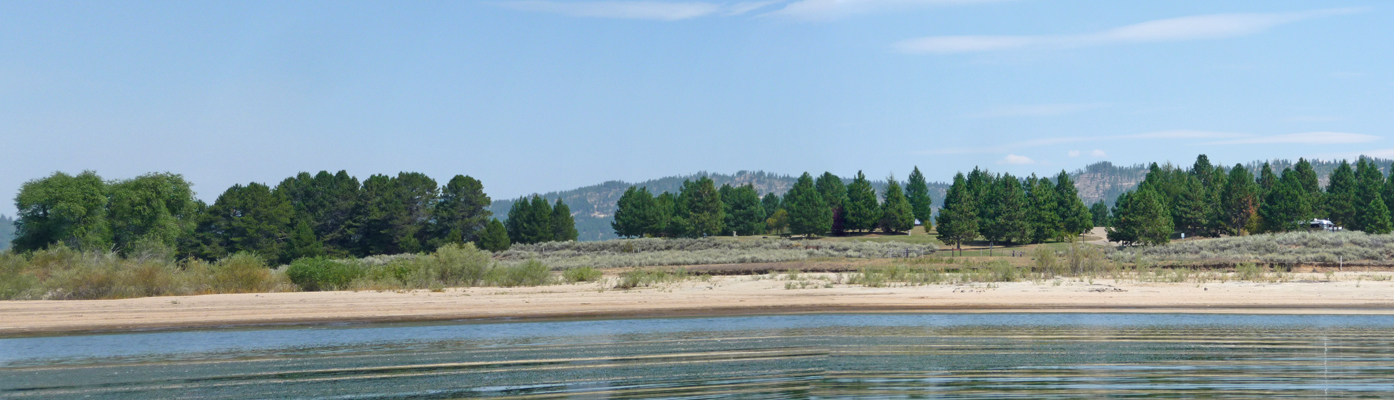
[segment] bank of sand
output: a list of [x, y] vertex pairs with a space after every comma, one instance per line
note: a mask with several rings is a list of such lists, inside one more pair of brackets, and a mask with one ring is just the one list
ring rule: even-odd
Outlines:
[[804, 289], [785, 289], [790, 281], [766, 276], [722, 276], [629, 290], [610, 289], [614, 282], [573, 284], [523, 288], [475, 288], [432, 291], [358, 291], [201, 295], [109, 300], [47, 301], [0, 301], [0, 335], [10, 336], [34, 334], [254, 325], [360, 322], [710, 316], [801, 313], [888, 312], [982, 313], [987, 312], [1115, 313], [1394, 314], [1394, 283], [1389, 272], [1347, 272], [1336, 274], [1330, 282], [1324, 274], [1296, 274], [1294, 282], [1156, 283], [1105, 280], [1083, 281], [1074, 280], [963, 285], [936, 285], [875, 288], [841, 284], [825, 289], [823, 280], [809, 278], [828, 274], [803, 274], [802, 280], [812, 286]]

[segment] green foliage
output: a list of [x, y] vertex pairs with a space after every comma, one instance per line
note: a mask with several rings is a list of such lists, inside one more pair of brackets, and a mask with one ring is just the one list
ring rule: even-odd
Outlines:
[[[1343, 160], [1335, 171], [1331, 175], [1323, 202], [1318, 204], [1306, 203], [1320, 208], [1331, 221], [1337, 225], [1359, 230], [1355, 225], [1356, 219], [1356, 208], [1359, 203], [1358, 198], [1359, 183], [1348, 162]], [[1284, 179], [1290, 172], [1284, 170]], [[1273, 231], [1280, 231], [1291, 230], [1281, 228]], [[1298, 176], [1294, 172], [1294, 179]]]
[[975, 167], [966, 177], [966, 190], [970, 195], [974, 202], [973, 208], [976, 213], [978, 230], [981, 232], [983, 228], [989, 225], [990, 203], [994, 200], [989, 198], [994, 176], [987, 171]]
[[771, 217], [766, 220], [766, 228], [768, 232], [775, 234], [782, 235], [786, 233], [789, 228], [789, 215], [787, 210], [781, 208], [772, 214]]
[[875, 190], [862, 172], [860, 170], [847, 188], [847, 201], [845, 205], [845, 216], [844, 229], [851, 231], [871, 231], [881, 219], [881, 210], [877, 202]]
[[732, 188], [729, 196], [723, 195], [723, 203], [727, 206], [725, 226], [728, 231], [734, 231], [739, 235], [745, 236], [758, 234], [765, 231], [766, 212], [754, 187], [749, 185]]
[[1062, 222], [1063, 234], [1073, 237], [1089, 231], [1093, 226], [1092, 215], [1079, 196], [1073, 182], [1066, 171], [1062, 170], [1057, 176], [1054, 187], [1056, 191], [1057, 208]]
[[1000, 241], [1011, 243], [1025, 242], [1030, 239], [1031, 227], [1028, 221], [1029, 204], [1021, 183], [1017, 178], [1009, 174], [1005, 174], [995, 179], [989, 191], [990, 201], [984, 203], [989, 208], [988, 217], [988, 225], [981, 227], [982, 234], [987, 240], [995, 242]]
[[808, 173], [804, 173], [785, 196], [789, 222], [790, 233], [796, 235], [824, 235], [830, 232], [832, 223], [832, 211], [814, 186], [814, 181]]
[[897, 242], [849, 241], [793, 241], [781, 239], [740, 240], [718, 237], [697, 239], [680, 238], [676, 239], [651, 238], [614, 240], [597, 242], [554, 242], [515, 246], [511, 249], [495, 256], [501, 263], [508, 264], [536, 259], [561, 270], [588, 266], [602, 268], [779, 262], [805, 260], [812, 258], [865, 258], [918, 257], [935, 253], [935, 245]]
[[530, 199], [525, 197], [517, 200], [510, 209], [506, 226], [510, 242], [515, 244], [526, 243], [537, 243], [551, 241], [554, 227], [552, 223], [552, 209], [545, 199], [534, 194]]
[[1312, 218], [1313, 213], [1309, 201], [1310, 197], [1303, 189], [1297, 175], [1285, 169], [1278, 183], [1267, 193], [1265, 201], [1259, 211], [1265, 224], [1264, 230], [1268, 232], [1283, 232], [1306, 228], [1306, 223]]
[[1091, 215], [1091, 220], [1094, 227], [1105, 227], [1109, 225], [1110, 215], [1108, 206], [1101, 200], [1091, 205], [1089, 210]]
[[1065, 234], [1065, 227], [1055, 188], [1047, 178], [1037, 178], [1033, 175], [1026, 180], [1031, 186], [1028, 196], [1029, 202], [1029, 209], [1027, 217], [1030, 223], [1031, 229], [1030, 240], [1034, 243], [1040, 243], [1050, 239], [1059, 238]]
[[941, 208], [936, 222], [938, 237], [943, 243], [961, 246], [962, 242], [972, 240], [978, 236], [978, 213], [975, 207], [977, 203], [966, 186], [966, 180], [962, 173], [957, 173], [946, 195], [944, 207]]
[[143, 239], [158, 241], [170, 247], [177, 246], [179, 237], [191, 234], [197, 222], [198, 205], [190, 184], [177, 174], [162, 173], [143, 175], [133, 179], [113, 182], [107, 186], [109, 200], [107, 220], [110, 224], [113, 237], [113, 244], [124, 252]]
[[884, 195], [880, 224], [881, 229], [886, 232], [905, 232], [914, 228], [914, 217], [911, 205], [903, 193], [898, 182], [892, 176], [887, 178], [888, 183]]
[[1208, 215], [1208, 205], [1206, 201], [1204, 188], [1201, 181], [1191, 174], [1181, 174], [1178, 178], [1179, 182], [1170, 182], [1177, 187], [1176, 196], [1171, 203], [1171, 208], [1174, 228], [1179, 230], [1191, 236], [1195, 236], [1196, 232], [1205, 228]]
[[591, 282], [599, 280], [603, 275], [602, 271], [593, 267], [585, 266], [586, 267], [570, 268], [565, 270], [562, 274], [564, 281], [568, 283]]
[[1250, 220], [1257, 215], [1260, 203], [1259, 188], [1251, 174], [1241, 165], [1237, 164], [1230, 170], [1226, 185], [1222, 193], [1220, 207], [1223, 211], [1224, 225], [1227, 231], [1232, 234], [1239, 234], [1248, 225]]
[[[1355, 211], [1355, 219], [1349, 228], [1374, 233], [1388, 232], [1388, 224], [1387, 220], [1388, 209], [1384, 205], [1381, 192], [1385, 183], [1384, 177], [1379, 171], [1377, 166], [1371, 161], [1362, 158], [1357, 162], [1356, 171], [1357, 185], [1355, 199], [1358, 205]], [[1380, 207], [1373, 207], [1373, 203], [1379, 203]]]
[[1373, 234], [1386, 234], [1391, 232], [1394, 228], [1391, 224], [1389, 208], [1384, 203], [1381, 197], [1375, 196], [1370, 202], [1364, 205], [1359, 209], [1357, 214], [1361, 221], [1361, 230]]
[[363, 221], [355, 220], [359, 215], [362, 198], [360, 182], [342, 170], [334, 175], [324, 170], [312, 176], [304, 171], [293, 177], [284, 180], [273, 190], [285, 195], [290, 201], [295, 213], [294, 220], [307, 222], [316, 236], [323, 245], [326, 253], [337, 256], [346, 256], [362, 250], [357, 241], [357, 231], [353, 228]]
[[107, 202], [105, 182], [91, 170], [75, 176], [57, 172], [48, 177], [24, 183], [14, 201], [19, 214], [16, 224], [16, 237], [13, 241], [14, 250], [24, 252], [42, 249], [56, 243], [62, 243], [82, 249], [106, 249], [111, 243], [111, 231], [107, 219]]
[[773, 193], [769, 193], [761, 198], [762, 206], [767, 215], [771, 215], [778, 210], [783, 209], [781, 197], [777, 194]]
[[1109, 241], [1115, 241], [1127, 244], [1136, 244], [1157, 245], [1167, 243], [1171, 234], [1174, 230], [1170, 213], [1166, 210], [1155, 191], [1148, 187], [1143, 187], [1125, 196], [1120, 196], [1114, 211], [1115, 218], [1107, 234]]
[[298, 222], [295, 228], [292, 232], [290, 238], [287, 242], [285, 252], [285, 258], [291, 260], [303, 258], [323, 257], [325, 254], [322, 244], [314, 234], [308, 223], [302, 220]]
[[641, 237], [662, 229], [652, 229], [659, 221], [654, 197], [650, 194], [646, 188], [630, 186], [618, 201], [616, 210], [614, 214], [614, 221], [610, 224], [618, 237]]
[[558, 198], [555, 204], [552, 208], [552, 213], [550, 220], [552, 227], [552, 235], [551, 239], [555, 241], [575, 241], [578, 236], [573, 217], [569, 207]]
[[506, 251], [511, 245], [511, 243], [506, 228], [503, 223], [496, 219], [492, 219], [481, 234], [478, 240], [477, 246], [482, 249], [494, 252]]
[[484, 193], [482, 183], [471, 176], [456, 175], [441, 189], [439, 199], [432, 207], [432, 228], [437, 246], [447, 243], [461, 243], [475, 241], [491, 219], [493, 213], [488, 208], [491, 203], [489, 196]]
[[815, 185], [819, 194], [828, 205], [832, 213], [832, 224], [830, 228], [831, 233], [835, 235], [840, 235], [844, 233], [846, 229], [846, 216], [847, 190], [841, 179], [830, 172], [826, 172], [817, 178]]
[[304, 258], [293, 261], [286, 269], [286, 274], [292, 282], [305, 291], [337, 290], [346, 289], [351, 282], [364, 275], [365, 270], [360, 266], [344, 262], [316, 257], [318, 258]]
[[683, 187], [677, 198], [677, 212], [682, 226], [686, 228], [681, 234], [690, 237], [697, 237], [721, 235], [724, 230], [725, 218], [723, 201], [712, 180], [706, 177], [702, 177], [695, 181], [684, 182]]
[[15, 237], [15, 220], [5, 215], [0, 215], [0, 252], [10, 249], [11, 242]]
[[249, 252], [271, 260], [285, 260], [283, 239], [290, 236], [291, 221], [294, 211], [284, 194], [271, 191], [265, 184], [251, 183], [245, 186], [235, 185], [226, 191], [205, 211], [196, 231], [198, 248], [191, 251], [194, 255], [206, 259], [213, 259], [240, 252]]
[[435, 182], [423, 174], [402, 172], [396, 177], [373, 175], [363, 182], [362, 191], [363, 210], [358, 216], [359, 232], [362, 236], [357, 254], [387, 254], [416, 252], [425, 250], [429, 243], [431, 210], [438, 193]]
[[498, 266], [491, 269], [487, 278], [488, 282], [493, 285], [503, 287], [536, 286], [552, 284], [554, 279], [549, 268], [544, 264], [536, 260], [529, 260], [517, 265], [505, 266]]
[[916, 220], [920, 221], [926, 231], [929, 231], [932, 227], [933, 205], [925, 178], [916, 165], [909, 176], [905, 191], [906, 196], [911, 206], [913, 215]]

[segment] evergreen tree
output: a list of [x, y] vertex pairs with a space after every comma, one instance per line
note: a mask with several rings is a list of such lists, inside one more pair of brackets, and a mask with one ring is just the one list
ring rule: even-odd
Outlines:
[[508, 217], [506, 221], [506, 231], [509, 237], [511, 243], [523, 243], [527, 220], [532, 213], [531, 208], [531, 203], [527, 197], [521, 197], [513, 202], [508, 213]]
[[511, 244], [528, 244], [552, 241], [555, 227], [551, 220], [553, 211], [546, 199], [534, 194], [531, 198], [525, 197], [516, 200], [509, 212], [506, 228]]
[[655, 210], [656, 222], [650, 229], [651, 235], [657, 237], [677, 237], [681, 235], [685, 232], [685, 225], [678, 213], [678, 205], [677, 196], [668, 192], [664, 192], [655, 198]]
[[446, 243], [476, 242], [477, 236], [492, 218], [492, 213], [489, 209], [492, 200], [484, 192], [481, 182], [469, 176], [455, 175], [441, 191], [439, 201], [433, 205], [433, 226], [435, 243], [432, 247], [438, 247]]
[[1389, 209], [1383, 201], [1381, 196], [1375, 196], [1370, 203], [1368, 203], [1359, 210], [1362, 215], [1363, 225], [1363, 231], [1372, 234], [1387, 234], [1394, 230], [1394, 225], [1391, 225], [1391, 219]]
[[982, 235], [988, 240], [994, 242], [1002, 241], [1010, 244], [1029, 240], [1031, 229], [1028, 221], [1029, 203], [1020, 181], [1016, 178], [1009, 174], [1004, 174], [994, 180], [994, 184], [989, 193], [989, 200], [984, 203], [990, 208], [989, 215], [989, 225], [981, 227]]
[[1276, 175], [1273, 171], [1268, 162], [1265, 162], [1261, 168], [1257, 183], [1259, 188], [1259, 194], [1261, 198], [1266, 198], [1268, 192], [1277, 186], [1278, 179]]
[[880, 208], [877, 203], [875, 190], [862, 172], [860, 170], [847, 189], [847, 196], [845, 226], [846, 230], [868, 231], [874, 228], [880, 219]]
[[[1394, 205], [1394, 175], [1394, 171], [1391, 171], [1391, 176], [1386, 180], [1381, 193], [1382, 199], [1386, 205]], [[1391, 214], [1394, 214], [1394, 206], [1391, 206]]]
[[285, 194], [290, 201], [295, 213], [295, 219], [307, 222], [317, 238], [322, 244], [326, 255], [337, 257], [346, 257], [355, 253], [359, 246], [357, 227], [363, 221], [355, 220], [364, 209], [362, 202], [361, 185], [357, 178], [348, 175], [346, 171], [341, 170], [333, 175], [324, 170], [312, 176], [308, 173], [302, 172], [293, 177], [283, 180], [274, 190]]
[[887, 186], [882, 204], [882, 218], [879, 225], [883, 231], [890, 233], [910, 231], [914, 226], [914, 219], [913, 210], [908, 200], [904, 195], [899, 184], [892, 175], [887, 180]]
[[789, 227], [789, 214], [786, 209], [782, 208], [771, 214], [771, 217], [767, 219], [766, 224], [767, 229], [774, 234], [783, 235], [785, 234]]
[[1283, 232], [1295, 230], [1303, 227], [1312, 217], [1311, 207], [1308, 202], [1310, 198], [1305, 191], [1296, 174], [1291, 173], [1291, 169], [1285, 169], [1279, 181], [1267, 195], [1266, 200], [1259, 210], [1265, 225], [1264, 229], [1268, 232]]
[[1104, 227], [1108, 226], [1110, 217], [1109, 208], [1104, 202], [1103, 200], [1098, 200], [1092, 205], [1090, 207], [1091, 220], [1095, 227]]
[[1227, 231], [1227, 217], [1223, 205], [1223, 193], [1228, 184], [1229, 176], [1222, 166], [1216, 166], [1209, 173], [1210, 178], [1206, 182], [1204, 204], [1206, 209], [1205, 234], [1212, 237], [1218, 237]]
[[1195, 236], [1196, 232], [1204, 228], [1208, 214], [1204, 196], [1204, 189], [1200, 180], [1193, 175], [1187, 174], [1181, 176], [1177, 196], [1172, 202], [1173, 227], [1191, 236]]
[[1199, 154], [1190, 171], [1193, 176], [1197, 178], [1204, 187], [1210, 187], [1212, 184], [1211, 180], [1212, 176], [1210, 174], [1214, 168], [1205, 154]]
[[1167, 243], [1174, 228], [1171, 215], [1164, 207], [1158, 194], [1152, 189], [1148, 187], [1143, 187], [1119, 198], [1115, 211], [1115, 220], [1107, 235], [1109, 241], [1118, 241], [1127, 244], [1161, 245]]
[[991, 209], [987, 203], [989, 192], [993, 182], [993, 177], [988, 171], [982, 170], [976, 167], [966, 176], [966, 188], [975, 202], [974, 207], [977, 213], [977, 225], [980, 229], [989, 225], [989, 218], [988, 211]]
[[946, 195], [944, 205], [939, 211], [936, 221], [936, 228], [939, 240], [944, 243], [960, 248], [963, 242], [972, 240], [978, 236], [978, 213], [975, 207], [977, 203], [968, 189], [966, 180], [962, 173], [957, 173]]
[[927, 233], [932, 227], [933, 206], [925, 177], [916, 166], [911, 173], [905, 190], [907, 198], [911, 205], [915, 219], [919, 221], [923, 226], [924, 229]]
[[1372, 161], [1361, 158], [1358, 162], [1356, 168], [1357, 187], [1356, 200], [1360, 206], [1356, 210], [1354, 225], [1350, 228], [1368, 232], [1386, 226], [1388, 222], [1380, 220], [1381, 216], [1388, 214], [1388, 210], [1378, 211], [1368, 206], [1374, 203], [1377, 198], [1382, 207], [1384, 204], [1380, 194], [1385, 184], [1383, 175], [1379, 171], [1377, 165]]
[[829, 172], [826, 172], [816, 179], [815, 185], [820, 195], [828, 205], [831, 210], [833, 217], [831, 232], [835, 235], [841, 235], [846, 231], [845, 222], [845, 204], [847, 201], [847, 190], [841, 179]]
[[739, 235], [754, 235], [764, 231], [766, 215], [756, 191], [752, 185], [746, 185], [731, 190], [729, 197], [723, 197], [723, 202], [728, 208], [726, 230], [735, 232]]
[[611, 225], [617, 236], [626, 237], [639, 237], [653, 233], [651, 227], [657, 223], [656, 207], [654, 197], [648, 192], [647, 188], [637, 187], [629, 187], [617, 202], [617, 208], [614, 215], [614, 220]]
[[827, 234], [830, 230], [832, 223], [832, 212], [816, 189], [812, 178], [808, 173], [804, 173], [796, 182], [787, 194], [785, 200], [788, 213], [790, 233], [796, 235], [806, 235], [810, 236]]
[[307, 258], [320, 257], [325, 255], [322, 245], [307, 222], [302, 220], [297, 223], [287, 243], [281, 262], [285, 263], [302, 258]]
[[761, 199], [762, 207], [768, 215], [773, 215], [774, 212], [783, 208], [780, 196], [774, 193], [768, 193]]
[[576, 241], [578, 237], [578, 232], [575, 226], [574, 219], [568, 205], [565, 204], [559, 196], [552, 210], [550, 220], [552, 227], [552, 241]]
[[1111, 215], [1109, 223], [1106, 230], [1106, 239], [1111, 242], [1119, 242], [1125, 245], [1130, 245], [1138, 242], [1138, 238], [1136, 230], [1136, 216], [1130, 214], [1133, 207], [1131, 196], [1135, 191], [1123, 192], [1116, 199], [1113, 207], [1110, 213]]
[[1259, 189], [1252, 175], [1239, 163], [1230, 171], [1221, 198], [1221, 207], [1226, 229], [1230, 234], [1241, 234], [1250, 221], [1257, 213], [1260, 203], [1258, 193]]
[[1063, 233], [1071, 237], [1076, 237], [1092, 229], [1093, 221], [1089, 208], [1083, 203], [1072, 180], [1063, 169], [1056, 177], [1055, 185], [1057, 205], [1063, 225]]
[[1299, 158], [1298, 162], [1294, 165], [1293, 170], [1302, 188], [1302, 190], [1308, 197], [1308, 204], [1311, 204], [1314, 212], [1319, 211], [1316, 209], [1322, 202], [1323, 193], [1319, 184], [1318, 177], [1311, 163], [1303, 158]]
[[477, 239], [477, 246], [481, 249], [493, 252], [499, 252], [507, 250], [511, 245], [507, 229], [502, 222], [496, 219], [492, 219]]
[[[1328, 219], [1337, 225], [1351, 229], [1356, 229], [1355, 213], [1358, 202], [1357, 196], [1358, 184], [1356, 177], [1348, 162], [1343, 160], [1330, 177], [1324, 202], [1320, 204]], [[1285, 173], [1283, 179], [1287, 179]]]
[[682, 219], [687, 229], [685, 233], [687, 236], [694, 237], [721, 235], [724, 230], [725, 217], [724, 208], [720, 194], [711, 179], [707, 177], [702, 177], [695, 181], [685, 182], [682, 190], [678, 196], [678, 202]]
[[269, 260], [283, 260], [284, 239], [290, 236], [291, 222], [294, 211], [284, 194], [275, 192], [265, 185], [258, 183], [251, 183], [245, 186], [235, 185], [226, 191], [208, 208], [196, 231], [198, 238], [202, 245], [196, 255], [206, 259], [214, 259], [238, 252], [248, 252], [257, 254]]
[[1044, 178], [1036, 178], [1033, 174], [1027, 181], [1033, 183], [1029, 195], [1030, 208], [1028, 217], [1032, 230], [1030, 240], [1034, 243], [1041, 243], [1048, 239], [1059, 238], [1064, 234], [1064, 227], [1056, 196], [1056, 190], [1049, 180]]

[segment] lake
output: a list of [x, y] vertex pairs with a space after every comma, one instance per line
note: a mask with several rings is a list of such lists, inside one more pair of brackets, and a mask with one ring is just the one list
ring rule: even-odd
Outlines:
[[463, 398], [467, 397], [718, 398], [1033, 398], [1217, 396], [1382, 397], [1394, 392], [1394, 316], [1312, 316], [1169, 314], [823, 314], [743, 317], [360, 325], [141, 332], [0, 339], [0, 398]]

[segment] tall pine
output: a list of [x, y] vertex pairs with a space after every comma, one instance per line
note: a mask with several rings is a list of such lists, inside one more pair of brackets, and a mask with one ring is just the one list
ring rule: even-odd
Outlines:
[[868, 231], [874, 228], [880, 219], [880, 209], [877, 203], [875, 190], [862, 172], [858, 172], [849, 186], [848, 184], [845, 223], [845, 229], [855, 231]]
[[578, 232], [575, 226], [574, 219], [568, 206], [559, 197], [552, 209], [552, 213], [550, 217], [550, 221], [552, 228], [551, 241], [575, 241], [578, 237]]
[[989, 200], [984, 203], [990, 206], [988, 224], [981, 229], [983, 236], [990, 241], [995, 242], [1001, 241], [1009, 244], [1028, 241], [1030, 237], [1031, 228], [1028, 220], [1029, 210], [1029, 203], [1022, 186], [1020, 180], [1009, 174], [1004, 174], [994, 180], [994, 184], [989, 193]]
[[903, 193], [899, 184], [892, 175], [887, 180], [887, 186], [882, 204], [882, 218], [879, 225], [883, 231], [890, 233], [907, 232], [914, 228], [914, 217], [911, 205]]
[[833, 218], [831, 232], [836, 235], [840, 235], [844, 233], [846, 229], [845, 224], [845, 204], [847, 201], [847, 191], [841, 179], [830, 172], [826, 172], [816, 179], [815, 185], [820, 195], [828, 205], [832, 212]]
[[932, 201], [925, 178], [916, 165], [909, 176], [905, 191], [907, 199], [910, 203], [915, 219], [921, 223], [926, 232], [932, 229], [932, 224], [931, 218], [933, 215]]
[[1065, 231], [1054, 186], [1047, 178], [1037, 178], [1033, 175], [1027, 180], [1032, 184], [1029, 196], [1030, 209], [1028, 215], [1028, 219], [1032, 229], [1030, 240], [1034, 243], [1040, 243], [1050, 239], [1060, 238]]
[[806, 171], [788, 192], [785, 197], [789, 228], [791, 234], [813, 236], [826, 234], [830, 231], [832, 223], [832, 215], [831, 210], [816, 189], [813, 178]]
[[[1356, 222], [1356, 207], [1359, 203], [1357, 198], [1358, 184], [1357, 179], [1349, 163], [1343, 160], [1331, 175], [1324, 200], [1320, 205], [1325, 215], [1336, 225], [1352, 229], [1358, 229]], [[1287, 178], [1287, 172], [1285, 171], [1283, 180]], [[1294, 178], [1298, 177], [1294, 172]]]
[[936, 221], [936, 231], [941, 242], [961, 248], [961, 243], [972, 240], [978, 236], [978, 213], [975, 208], [977, 200], [973, 198], [971, 192], [968, 190], [966, 180], [962, 173], [957, 173], [951, 185], [946, 194], [944, 206], [940, 209]]

